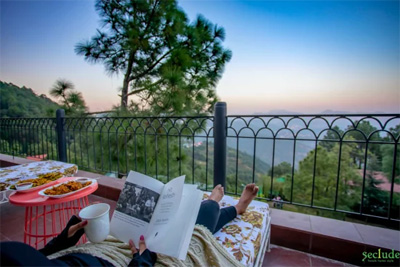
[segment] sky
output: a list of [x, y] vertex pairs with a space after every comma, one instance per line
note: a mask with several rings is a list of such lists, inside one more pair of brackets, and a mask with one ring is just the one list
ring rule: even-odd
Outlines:
[[[286, 111], [309, 114], [331, 110], [352, 113], [400, 113], [400, 6], [399, 1], [359, 1], [355, 0], [341, 1], [282, 1], [196, 0], [188, 1], [182, 0], [177, 2], [192, 22], [199, 14], [225, 29], [226, 37], [223, 45], [232, 51], [232, 60], [226, 64], [224, 73], [216, 88], [220, 100], [227, 102], [228, 114], [250, 114]], [[47, 94], [57, 78], [64, 78], [74, 83], [76, 89], [82, 93], [91, 112], [107, 110], [120, 102], [118, 95], [122, 82], [122, 76], [109, 76], [101, 64], [90, 64], [73, 51], [77, 43], [90, 39], [101, 25], [92, 0], [44, 1], [0, 0], [0, 80], [33, 89], [38, 94]]]

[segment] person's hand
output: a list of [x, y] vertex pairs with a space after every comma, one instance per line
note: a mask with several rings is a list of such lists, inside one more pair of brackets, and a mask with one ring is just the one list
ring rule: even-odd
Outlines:
[[47, 245], [43, 249], [39, 250], [46, 256], [70, 247], [76, 245], [79, 240], [84, 233], [83, 227], [89, 222], [83, 221], [77, 215], [73, 215], [68, 222], [66, 226], [60, 234], [56, 237], [49, 241]]
[[[81, 229], [85, 227], [83, 226], [86, 226], [88, 222], [89, 221], [85, 220], [71, 226], [70, 227], [68, 230], [68, 238], [69, 238], [75, 235], [76, 232]], [[81, 218], [77, 216], [77, 218], [81, 220]]]
[[[145, 243], [144, 236], [142, 235], [140, 236], [139, 245], [139, 255], [141, 255], [147, 248]], [[131, 238], [129, 241], [129, 244], [131, 248], [130, 248], [133, 254], [137, 253], [138, 251], [138, 250], [135, 245], [134, 241]]]

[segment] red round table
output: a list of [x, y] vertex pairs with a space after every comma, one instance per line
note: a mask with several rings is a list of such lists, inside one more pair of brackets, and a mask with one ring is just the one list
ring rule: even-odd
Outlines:
[[[14, 192], [9, 197], [9, 202], [15, 205], [25, 207], [24, 243], [33, 246], [38, 249], [40, 243], [43, 242], [43, 246], [54, 237], [58, 235], [65, 227], [69, 219], [73, 215], [77, 215], [81, 209], [89, 205], [88, 195], [94, 192], [98, 187], [97, 181], [86, 188], [74, 194], [61, 198], [52, 198], [39, 195], [38, 193], [40, 189], [28, 193], [22, 193]], [[57, 180], [52, 186], [77, 178], [78, 177], [65, 177]], [[86, 242], [85, 235], [81, 240], [81, 242]]]

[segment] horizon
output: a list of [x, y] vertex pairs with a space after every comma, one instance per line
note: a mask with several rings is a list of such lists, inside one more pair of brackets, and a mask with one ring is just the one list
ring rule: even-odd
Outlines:
[[[399, 1], [334, 1], [330, 2], [310, 1], [178, 1], [178, 5], [183, 9], [192, 22], [198, 13], [226, 30], [224, 46], [232, 50], [232, 60], [226, 64], [225, 71], [216, 88], [220, 101], [227, 102], [229, 114], [247, 114], [251, 115], [277, 110], [306, 114], [319, 114], [324, 111], [331, 110], [354, 114], [367, 113], [400, 113], [400, 78]], [[101, 64], [92, 65], [74, 53], [74, 45], [93, 36], [96, 29], [100, 28], [99, 17], [94, 8], [94, 0], [86, 1], [1, 1], [0, 79], [5, 82], [33, 89], [36, 94], [49, 94], [50, 88], [58, 78], [64, 78], [74, 83], [76, 90], [81, 91], [91, 112], [110, 110], [113, 105], [119, 104], [118, 89], [122, 84], [122, 76], [108, 76]]]

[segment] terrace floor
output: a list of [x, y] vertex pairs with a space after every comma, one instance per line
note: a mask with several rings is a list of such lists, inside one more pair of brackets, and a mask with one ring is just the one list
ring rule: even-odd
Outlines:
[[[352, 265], [302, 252], [278, 246], [271, 245], [271, 251], [266, 253], [264, 259], [263, 266], [352, 266]], [[23, 234], [25, 210], [24, 207], [15, 206], [9, 203], [0, 204], [0, 241], [18, 241], [23, 242]], [[90, 203], [101, 202], [107, 203], [111, 205], [110, 216], [111, 216], [116, 206], [116, 202], [105, 198], [93, 195], [89, 195], [89, 199]]]

